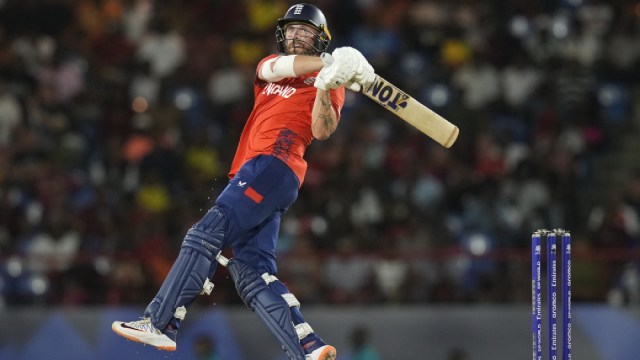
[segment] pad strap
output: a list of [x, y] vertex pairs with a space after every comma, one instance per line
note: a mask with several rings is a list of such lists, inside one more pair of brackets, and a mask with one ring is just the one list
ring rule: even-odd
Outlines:
[[278, 280], [276, 276], [268, 274], [269, 273], [263, 273], [261, 276], [267, 285], [268, 285], [273, 282]]
[[206, 278], [204, 283], [202, 291], [199, 293], [202, 295], [211, 295], [214, 285], [208, 278]]
[[298, 307], [298, 309], [301, 305], [300, 303], [294, 295], [290, 293], [286, 293], [281, 295], [290, 307]]
[[307, 322], [296, 325], [295, 324], [295, 329], [299, 339], [301, 340], [303, 339], [314, 332], [312, 328]]
[[182, 320], [184, 320], [185, 317], [187, 312], [186, 308], [183, 306], [179, 306], [174, 313], [174, 317], [177, 319]]

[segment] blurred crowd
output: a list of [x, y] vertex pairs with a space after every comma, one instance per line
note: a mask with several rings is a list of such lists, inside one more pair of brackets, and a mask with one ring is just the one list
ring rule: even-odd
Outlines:
[[[338, 131], [327, 141], [312, 143], [308, 152], [309, 171], [297, 201], [284, 217], [279, 242], [279, 276], [304, 303], [369, 304], [455, 302], [516, 302], [530, 299], [529, 239], [534, 229], [563, 227], [574, 235], [574, 300], [638, 303], [640, 299], [639, 261], [633, 255], [640, 239], [640, 171], [619, 188], [600, 188], [593, 178], [601, 169], [599, 160], [612, 151], [616, 136], [639, 118], [640, 42], [640, 3], [627, 0], [466, 1], [374, 0], [323, 0], [312, 2], [325, 11], [333, 38], [332, 47], [350, 45], [360, 50], [380, 74], [460, 127], [460, 138], [451, 149], [443, 148], [366, 98], [349, 91]], [[176, 256], [184, 233], [209, 207], [228, 181], [226, 176], [242, 127], [252, 108], [252, 82], [259, 59], [275, 51], [275, 23], [293, 2], [277, 0], [0, 0], [0, 304], [144, 304], [152, 298]], [[239, 302], [224, 268], [216, 276], [213, 303]]]

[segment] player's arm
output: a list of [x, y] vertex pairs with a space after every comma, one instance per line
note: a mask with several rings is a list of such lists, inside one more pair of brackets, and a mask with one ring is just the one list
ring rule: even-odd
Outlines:
[[317, 89], [314, 105], [312, 112], [312, 133], [315, 138], [321, 140], [327, 139], [336, 130], [339, 117], [339, 111], [332, 106], [330, 94], [330, 90], [346, 85], [351, 89], [358, 92], [362, 86], [371, 84], [374, 74], [373, 69], [359, 52], [352, 48], [340, 48], [333, 52], [338, 55], [337, 62], [331, 54], [323, 53], [320, 58], [323, 66], [316, 78], [314, 85]]
[[337, 112], [334, 108], [331, 101], [330, 90], [317, 89], [314, 105], [312, 111], [312, 134], [316, 140], [325, 140], [337, 129], [338, 117]]
[[268, 82], [276, 82], [286, 78], [302, 76], [321, 70], [324, 64], [320, 58], [316, 56], [298, 55], [283, 55], [275, 57], [264, 62], [261, 66], [258, 72], [258, 77], [262, 80]]

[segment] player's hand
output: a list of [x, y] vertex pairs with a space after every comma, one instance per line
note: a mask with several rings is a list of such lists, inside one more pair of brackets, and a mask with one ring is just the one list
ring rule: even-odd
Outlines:
[[376, 76], [373, 68], [365, 59], [365, 63], [361, 64], [361, 70], [357, 71], [353, 79], [354, 83], [362, 87], [362, 89], [367, 89], [372, 85], [375, 80]]
[[325, 91], [330, 89], [328, 85], [326, 80], [330, 79], [328, 73], [329, 72], [328, 67], [330, 67], [333, 62], [333, 59], [329, 53], [322, 53], [320, 57], [324, 65], [317, 76], [314, 82], [314, 87], [315, 87], [321, 90], [325, 90]]
[[322, 90], [336, 89], [350, 81], [355, 75], [355, 64], [351, 61], [336, 61], [331, 54], [323, 53], [321, 56], [324, 66], [316, 77], [314, 84], [315, 87]]
[[341, 47], [334, 50], [332, 56], [335, 61], [351, 64], [355, 71], [353, 77], [348, 82], [347, 86], [349, 86], [352, 90], [357, 91], [368, 88], [375, 80], [375, 73], [373, 68], [362, 54], [361, 52], [354, 48], [350, 47]]

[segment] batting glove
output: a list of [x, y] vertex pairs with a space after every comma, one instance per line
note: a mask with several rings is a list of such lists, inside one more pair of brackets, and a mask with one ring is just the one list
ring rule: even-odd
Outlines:
[[351, 89], [355, 91], [360, 91], [362, 88], [367, 89], [375, 80], [376, 75], [373, 68], [362, 54], [361, 52], [354, 48], [350, 47], [341, 47], [334, 50], [332, 54], [333, 58], [337, 61], [351, 64], [355, 71], [353, 77], [349, 79], [348, 84]]
[[354, 63], [349, 61], [336, 61], [331, 54], [323, 53], [321, 56], [324, 66], [316, 77], [314, 84], [315, 87], [322, 90], [336, 89], [344, 85], [355, 76], [355, 72]]

